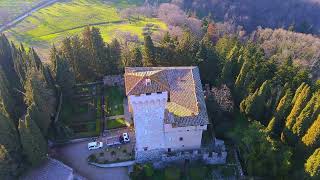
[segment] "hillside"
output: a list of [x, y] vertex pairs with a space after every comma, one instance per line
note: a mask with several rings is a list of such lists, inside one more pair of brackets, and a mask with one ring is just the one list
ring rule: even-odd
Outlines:
[[305, 67], [310, 68], [315, 78], [320, 78], [320, 51], [319, 53], [320, 45], [320, 39], [314, 36], [306, 34], [293, 32], [282, 29], [277, 29], [273, 30], [268, 28], [266, 29], [258, 29], [254, 35], [254, 41], [256, 41], [264, 51], [268, 58], [273, 58], [276, 60], [280, 60], [288, 58], [290, 56], [296, 64]]
[[147, 24], [153, 24], [157, 27], [154, 30], [166, 29], [166, 25], [157, 19], [153, 18], [145, 18], [141, 17], [137, 19], [131, 19], [130, 21], [121, 17], [119, 11], [124, 8], [133, 7], [137, 4], [140, 4], [140, 1], [105, 1], [95, 0], [91, 1], [85, 0], [74, 0], [70, 1], [64, 1], [56, 3], [50, 6], [37, 11], [14, 27], [6, 31], [5, 34], [11, 39], [36, 48], [42, 57], [46, 57], [50, 47], [54, 43], [59, 43], [63, 38], [78, 34], [87, 26], [93, 26], [100, 28], [104, 41], [109, 42], [117, 34], [121, 32], [128, 32], [141, 38], [142, 37], [143, 29]]
[[320, 0], [293, 0], [289, 1], [277, 0], [244, 0], [240, 1], [230, 0], [185, 0], [187, 1], [176, 0], [172, 1], [181, 4], [186, 9], [196, 10], [199, 16], [205, 16], [210, 13], [215, 21], [230, 21], [236, 24], [244, 27], [247, 31], [251, 32], [255, 30], [258, 25], [264, 28], [283, 28], [288, 29], [289, 27], [299, 32], [320, 34]]
[[0, 26], [9, 21], [12, 20], [21, 14], [46, 1], [47, 0], [1, 0], [0, 3]]

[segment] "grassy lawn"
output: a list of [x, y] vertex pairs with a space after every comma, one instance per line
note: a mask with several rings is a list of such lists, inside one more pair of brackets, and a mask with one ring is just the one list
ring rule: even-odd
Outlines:
[[9, 21], [15, 18], [21, 14], [31, 9], [32, 9], [32, 7], [36, 6], [40, 3], [44, 1], [45, 0], [0, 0], [0, 25], [4, 24], [4, 23]]
[[107, 87], [105, 91], [105, 109], [107, 116], [110, 116], [123, 115], [124, 113], [123, 101], [125, 96], [124, 91], [117, 87]]
[[121, 18], [118, 11], [119, 8], [134, 6], [134, 3], [140, 4], [141, 0], [130, 1], [126, 0], [115, 1], [115, 0], [104, 1], [100, 0], [71, 0], [69, 1], [62, 1], [45, 8], [41, 9], [25, 19], [17, 25], [5, 32], [10, 39], [21, 42], [27, 45], [35, 47], [42, 55], [47, 52], [53, 43], [57, 44], [62, 39], [69, 36], [79, 34], [85, 26], [90, 25], [100, 28], [102, 36], [106, 42], [109, 42], [115, 35], [118, 31], [130, 32], [142, 38], [143, 27], [147, 24], [150, 23], [157, 25], [161, 29], [165, 29], [167, 28], [165, 24], [157, 19], [151, 18], [144, 18], [130, 22]]
[[111, 120], [107, 120], [107, 129], [113, 129], [117, 128], [126, 127], [126, 124], [124, 119], [122, 118], [118, 118], [120, 119]]

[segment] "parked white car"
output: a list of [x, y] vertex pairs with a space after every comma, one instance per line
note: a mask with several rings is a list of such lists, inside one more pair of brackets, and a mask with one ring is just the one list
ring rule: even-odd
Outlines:
[[103, 147], [103, 142], [92, 142], [88, 143], [88, 148], [89, 150], [93, 150], [98, 149]]
[[123, 141], [126, 143], [130, 142], [130, 139], [128, 133], [123, 133]]

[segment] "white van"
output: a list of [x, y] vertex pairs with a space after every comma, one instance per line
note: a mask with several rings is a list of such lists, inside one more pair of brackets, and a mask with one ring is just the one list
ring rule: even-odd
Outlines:
[[88, 143], [88, 148], [89, 150], [93, 150], [98, 149], [103, 147], [103, 142], [92, 142]]

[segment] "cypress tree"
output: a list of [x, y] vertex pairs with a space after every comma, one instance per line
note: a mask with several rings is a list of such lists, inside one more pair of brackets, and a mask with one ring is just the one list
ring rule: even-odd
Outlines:
[[0, 66], [2, 66], [5, 75], [10, 81], [10, 87], [12, 88], [14, 87], [20, 89], [21, 86], [18, 75], [17, 74], [15, 71], [13, 57], [12, 58], [13, 51], [12, 53], [12, 48], [8, 40], [3, 33], [0, 36]]
[[57, 67], [56, 72], [56, 83], [60, 86], [65, 98], [70, 98], [71, 95], [72, 97], [73, 92], [73, 88], [75, 84], [75, 76], [69, 65], [68, 61], [64, 58], [59, 56], [56, 56], [56, 60], [55, 60], [57, 64], [56, 67]]
[[286, 119], [285, 127], [283, 132], [281, 140], [290, 144], [296, 144], [294, 143], [298, 140], [292, 133], [292, 128], [295, 123], [297, 118], [303, 109], [306, 105], [309, 99], [310, 93], [310, 88], [308, 85], [304, 85], [302, 89], [301, 92], [299, 88], [298, 88], [294, 97], [297, 100], [293, 100], [294, 102], [293, 106], [291, 110], [291, 111]]
[[144, 46], [143, 61], [143, 65], [146, 66], [156, 66], [155, 48], [152, 40], [150, 36], [148, 35], [144, 37]]
[[28, 55], [29, 55], [29, 60], [32, 65], [32, 67], [36, 68], [38, 70], [42, 70], [43, 66], [39, 56], [37, 54], [33, 48], [30, 48]]
[[[51, 115], [54, 113], [55, 109], [55, 100], [54, 91], [48, 87], [43, 76], [39, 71], [33, 69], [29, 72], [25, 87], [25, 101], [28, 107], [30, 107], [34, 104], [36, 107], [37, 111], [34, 111], [33, 116], [33, 121], [35, 121], [39, 127], [45, 137], [47, 134], [48, 128], [51, 122]], [[35, 116], [34, 113], [38, 113]]]
[[[287, 118], [286, 123], [286, 127], [290, 130], [295, 123], [296, 121], [296, 119], [300, 113], [307, 103], [309, 99], [310, 93], [310, 87], [307, 85], [305, 85], [301, 91], [301, 93], [299, 89], [297, 90], [293, 100], [294, 102], [293, 107], [290, 113]], [[296, 97], [296, 101], [295, 99]]]
[[300, 138], [304, 135], [309, 128], [316, 119], [318, 114], [320, 113], [320, 91], [315, 93], [314, 93], [312, 97], [305, 107], [303, 109], [299, 115], [296, 120], [296, 122], [293, 126], [292, 130], [294, 134]]
[[222, 78], [227, 85], [232, 86], [234, 83], [236, 79], [237, 74], [239, 73], [238, 70], [238, 65], [239, 49], [238, 44], [235, 44], [233, 48], [232, 48], [230, 52], [228, 52], [226, 59], [226, 61], [222, 70]]
[[110, 52], [110, 62], [108, 64], [109, 70], [108, 68], [108, 73], [111, 74], [117, 74], [119, 71], [119, 67], [121, 59], [121, 46], [118, 40], [117, 39], [113, 39], [109, 46]]
[[318, 115], [317, 119], [316, 119], [308, 130], [306, 134], [303, 136], [302, 141], [306, 147], [312, 148], [319, 147], [320, 145], [320, 115]]
[[141, 67], [143, 65], [142, 61], [143, 59], [141, 51], [139, 47], [135, 47], [133, 53], [132, 65], [136, 67]]
[[272, 133], [276, 136], [279, 137], [284, 127], [285, 121], [286, 118], [289, 112], [289, 108], [291, 107], [292, 95], [291, 91], [289, 90], [288, 90], [285, 95], [281, 98], [280, 102], [279, 102], [273, 117], [272, 118], [268, 125], [267, 130]]
[[23, 147], [23, 152], [26, 156], [29, 163], [33, 166], [39, 165], [45, 158], [47, 153], [47, 145], [46, 141], [42, 135], [40, 130], [36, 123], [34, 121], [29, 115], [30, 111], [28, 108], [28, 112], [24, 118], [24, 119], [19, 121], [19, 129], [22, 147]]
[[320, 179], [320, 148], [319, 148], [314, 151], [314, 152], [307, 160], [305, 164], [305, 172], [308, 174], [309, 178], [313, 180]]
[[26, 59], [23, 58], [26, 56], [22, 55], [25, 53], [20, 49], [17, 49], [12, 43], [13, 51], [13, 58], [15, 70], [18, 76], [19, 76], [20, 82], [23, 86], [24, 85], [26, 78], [27, 68], [28, 68], [27, 64]]
[[73, 59], [74, 64], [70, 66], [75, 66], [71, 68], [73, 68], [73, 72], [75, 73], [76, 79], [78, 81], [83, 81], [85, 80], [87, 75], [88, 75], [88, 71], [89, 63], [85, 57], [85, 51], [83, 47], [82, 46], [80, 38], [77, 36], [73, 36], [71, 39], [72, 44], [73, 56], [74, 61]]
[[15, 101], [11, 95], [10, 91], [9, 82], [5, 75], [3, 70], [1, 66], [0, 67], [0, 105], [0, 113], [6, 114], [5, 115], [9, 118], [14, 118], [16, 117], [15, 104], [14, 100]]
[[240, 110], [250, 117], [256, 120], [263, 121], [265, 106], [270, 90], [270, 81], [265, 81], [260, 88], [255, 91], [256, 92], [251, 95], [250, 95], [245, 99], [241, 102], [240, 106]]
[[22, 166], [22, 162], [21, 147], [18, 133], [13, 122], [2, 114], [0, 112], [0, 179], [14, 179], [20, 173]]
[[[21, 112], [24, 107], [22, 106], [23, 102], [23, 98], [22, 94], [17, 91], [22, 89], [21, 82], [17, 73], [16, 73], [14, 64], [12, 47], [11, 46], [8, 40], [5, 36], [5, 35], [1, 34], [0, 37], [0, 66], [1, 70], [2, 81], [7, 81], [6, 86], [5, 84], [2, 88], [1, 86], [2, 90], [5, 88], [7, 90], [3, 90], [9, 93], [10, 98], [12, 98], [12, 102], [14, 105], [14, 111], [7, 112], [11, 119], [17, 121], [21, 114]], [[1, 98], [5, 98], [7, 97], [3, 97]]]
[[199, 49], [196, 55], [197, 61], [197, 63], [203, 62], [203, 61], [207, 60], [207, 55], [208, 51], [207, 53], [207, 48], [204, 42], [202, 41], [201, 40]]

